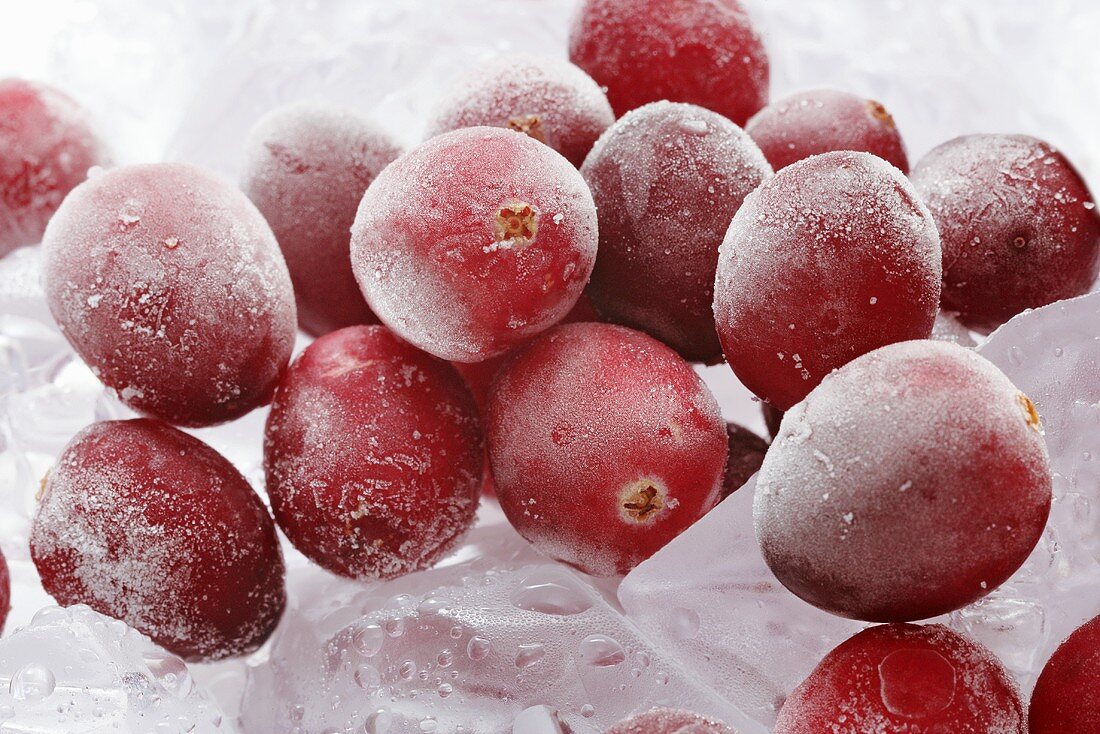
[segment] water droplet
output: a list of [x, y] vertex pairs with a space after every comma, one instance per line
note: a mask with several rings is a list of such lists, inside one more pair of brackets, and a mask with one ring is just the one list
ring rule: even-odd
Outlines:
[[371, 665], [364, 664], [358, 667], [355, 672], [354, 677], [356, 684], [361, 688], [365, 690], [372, 690], [378, 687], [381, 682], [381, 677], [379, 671]]
[[450, 696], [453, 691], [453, 686], [448, 683], [443, 683], [438, 686], [437, 691], [439, 696], [443, 698]]
[[389, 619], [384, 622], [384, 628], [387, 635], [394, 638], [400, 637], [404, 633], [405, 623], [404, 618], [397, 618], [393, 619]]
[[389, 710], [383, 707], [376, 710], [367, 717], [364, 729], [366, 734], [386, 734], [392, 725], [392, 716]]
[[478, 636], [474, 636], [469, 641], [466, 649], [468, 658], [474, 661], [479, 661], [485, 659], [489, 654], [491, 650], [491, 643], [488, 639]]
[[449, 634], [452, 639], [458, 639], [462, 637], [464, 631], [461, 625], [455, 625], [450, 629]]
[[578, 579], [565, 570], [554, 567], [543, 567], [528, 575], [512, 593], [510, 597], [511, 603], [518, 608], [550, 615], [567, 616], [578, 614], [590, 609], [593, 604], [592, 597]]
[[909, 719], [922, 719], [943, 711], [953, 702], [956, 686], [956, 672], [954, 666], [945, 658], [933, 650], [908, 648], [895, 651], [885, 657], [879, 665], [880, 693], [884, 705], [891, 714]]
[[417, 612], [423, 617], [428, 617], [438, 615], [447, 615], [449, 604], [448, 600], [433, 596], [429, 596], [420, 603], [417, 608]]
[[429, 717], [422, 720], [419, 724], [419, 730], [425, 734], [430, 734], [436, 731], [437, 727], [437, 721], [433, 718]]
[[539, 662], [545, 654], [545, 650], [542, 644], [536, 643], [529, 644], [520, 644], [515, 660], [516, 667], [525, 668], [532, 666]]
[[447, 668], [452, 664], [454, 656], [452, 650], [442, 650], [437, 657], [437, 663], [442, 668]]
[[700, 618], [696, 610], [680, 607], [673, 610], [673, 628], [677, 636], [683, 640], [687, 640], [694, 639], [698, 634], [700, 627]]
[[590, 704], [584, 704], [580, 709], [580, 714], [586, 718], [590, 718], [595, 715], [595, 707]]
[[143, 660], [153, 677], [172, 695], [178, 698], [186, 698], [193, 690], [194, 684], [186, 664], [179, 658], [169, 653], [156, 650], [151, 650], [143, 656]]
[[598, 667], [608, 667], [618, 665], [625, 661], [626, 657], [624, 649], [619, 642], [607, 636], [598, 634], [589, 636], [580, 641], [579, 652], [582, 661], [590, 665]]
[[352, 641], [354, 649], [361, 655], [368, 658], [375, 656], [380, 652], [384, 644], [384, 633], [382, 628], [376, 624], [367, 624], [360, 628], [355, 634]]
[[11, 679], [9, 687], [10, 695], [17, 700], [38, 700], [48, 697], [55, 690], [56, 680], [51, 670], [41, 665], [34, 663], [30, 663], [20, 668]]
[[405, 680], [411, 680], [416, 674], [417, 670], [415, 662], [411, 660], [405, 660], [400, 666], [398, 671], [401, 678]]

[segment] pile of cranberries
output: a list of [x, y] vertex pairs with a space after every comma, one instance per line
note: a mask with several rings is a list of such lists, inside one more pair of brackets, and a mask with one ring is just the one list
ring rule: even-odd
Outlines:
[[[768, 104], [768, 61], [761, 38], [739, 0], [585, 0], [575, 16], [566, 60], [507, 55], [469, 71], [433, 109], [427, 140], [405, 152], [371, 120], [345, 109], [295, 103], [258, 121], [247, 142], [240, 186], [187, 163], [110, 166], [104, 145], [79, 105], [56, 90], [16, 79], [0, 80], [0, 253], [41, 240], [48, 307], [75, 350], [107, 388], [143, 418], [92, 424], [74, 437], [44, 481], [29, 540], [45, 589], [63, 605], [84, 603], [133, 626], [188, 660], [211, 660], [253, 651], [271, 634], [285, 605], [285, 574], [277, 530], [314, 563], [350, 579], [385, 579], [429, 567], [453, 549], [474, 521], [480, 496], [492, 490], [511, 524], [542, 553], [597, 576], [620, 576], [651, 556], [759, 471], [753, 517], [764, 560], [789, 591], [830, 613], [877, 623], [834, 649], [785, 701], [775, 732], [1008, 734], [1100, 733], [1100, 628], [1094, 619], [1059, 647], [1037, 684], [1029, 715], [1012, 680], [989, 650], [941, 626], [912, 624], [977, 601], [1011, 576], [1036, 546], [1051, 507], [1051, 472], [1037, 407], [995, 366], [967, 347], [932, 339], [938, 316], [949, 311], [974, 330], [989, 331], [1021, 311], [1088, 291], [1100, 266], [1100, 215], [1085, 183], [1062, 153], [1044, 141], [1017, 135], [973, 135], [943, 143], [911, 168], [896, 122], [880, 102], [839, 90], [811, 90]], [[231, 463], [181, 429], [224, 423], [271, 403], [263, 443], [267, 505]], [[773, 443], [727, 421], [693, 364], [724, 361], [765, 406]], [[612, 728], [616, 734], [727, 733], [730, 727], [687, 712], [655, 708]], [[0, 618], [8, 607], [8, 572], [0, 557]], [[317, 339], [290, 361], [298, 328]]]

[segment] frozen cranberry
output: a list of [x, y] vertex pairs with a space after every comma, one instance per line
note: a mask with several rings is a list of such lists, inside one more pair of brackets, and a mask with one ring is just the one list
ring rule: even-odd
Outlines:
[[290, 279], [272, 232], [251, 202], [230, 183], [192, 165], [169, 163], [122, 167], [97, 176], [73, 190], [50, 223], [43, 240], [45, 288], [50, 310], [70, 343], [101, 380], [133, 409], [178, 425], [208, 425], [236, 418], [269, 400], [280, 373], [289, 360], [295, 335], [295, 310]]
[[518, 531], [544, 553], [602, 577], [626, 572], [647, 558], [712, 508], [718, 498], [727, 454], [726, 429], [715, 400], [689, 364], [660, 342], [624, 327], [592, 322], [559, 326], [523, 348], [497, 373], [489, 403], [487, 434], [492, 471], [502, 509]]
[[767, 159], [776, 170], [813, 155], [833, 151], [861, 151], [871, 153], [894, 165], [904, 173], [908, 172], [908, 162], [902, 140], [892, 117], [881, 103], [841, 91], [824, 89], [798, 93], [773, 103], [761, 110], [747, 122], [746, 131], [760, 147]]
[[293, 362], [278, 390], [266, 427], [264, 461], [268, 491], [277, 522], [295, 546], [318, 564], [338, 574], [359, 579], [389, 578], [430, 566], [452, 548], [474, 520], [482, 480], [483, 442], [475, 402], [454, 367], [405, 343], [383, 326], [358, 326], [335, 331], [316, 340]]
[[605, 734], [736, 734], [733, 729], [722, 723], [687, 711], [665, 708], [654, 708], [645, 713], [639, 714], [619, 722], [606, 731]]
[[514, 54], [500, 57], [482, 65], [455, 82], [446, 96], [437, 106], [428, 127], [430, 137], [461, 128], [479, 126], [502, 127], [524, 133], [556, 150], [578, 168], [601, 133], [614, 122], [615, 116], [603, 91], [584, 71], [569, 62], [555, 58]]
[[761, 402], [761, 408], [766, 427], [770, 436], [774, 438], [777, 434], [784, 414], [784, 412], [777, 409], [767, 403]]
[[578, 171], [558, 153], [526, 135], [500, 128], [474, 127], [435, 136], [389, 165], [366, 191], [352, 229], [352, 262], [356, 277], [373, 310], [385, 324], [413, 344], [437, 356], [454, 361], [477, 362], [505, 352], [561, 320], [576, 303], [591, 272], [597, 248], [596, 213], [589, 189]]
[[31, 554], [46, 590], [60, 605], [86, 604], [104, 614], [120, 619], [186, 660], [212, 660], [251, 652], [273, 632], [285, 605], [284, 564], [271, 516], [247, 482], [229, 462], [201, 441], [156, 420], [140, 419], [92, 424], [76, 435], [64, 450], [45, 483], [34, 519], [30, 540]]
[[941, 257], [935, 226], [929, 213], [899, 170], [871, 154], [855, 152], [830, 152], [789, 165], [747, 197], [734, 218], [720, 250], [714, 297], [714, 316], [727, 360], [744, 386], [782, 411], [801, 400], [830, 371], [873, 349], [893, 342], [929, 337], [939, 301]]
[[2, 632], [7, 617], [10, 610], [10, 579], [9, 570], [5, 559], [2, 553], [0, 553], [0, 632]]
[[1041, 672], [1032, 695], [1029, 713], [1029, 734], [1095, 734], [1100, 731], [1100, 615], [1076, 629], [1057, 649]]
[[934, 216], [941, 236], [943, 257], [943, 307], [957, 313], [971, 327], [988, 332], [1019, 312], [1087, 292], [1100, 269], [1100, 213], [1082, 177], [1059, 151], [1044, 141], [1021, 135], [972, 135], [956, 138], [933, 149], [915, 166], [911, 180]]
[[580, 170], [591, 188], [598, 212], [600, 248], [587, 292], [598, 311], [611, 321], [644, 331], [679, 351], [687, 360], [714, 362], [720, 360], [722, 351], [715, 331], [712, 304], [718, 249], [731, 220], [747, 194], [771, 176], [771, 169], [758, 148], [743, 130], [714, 112], [689, 104], [656, 102], [629, 112], [602, 136]]
[[728, 457], [725, 469], [721, 499], [725, 498], [741, 487], [759, 470], [768, 449], [768, 442], [751, 431], [737, 424], [730, 422], [727, 426]]
[[69, 191], [86, 178], [89, 168], [110, 162], [106, 147], [92, 127], [86, 111], [66, 95], [48, 86], [14, 78], [0, 79], [0, 257], [17, 247], [39, 242], [48, 221]]
[[923, 339], [887, 346], [856, 359], [825, 379], [805, 400], [788, 411], [759, 473], [754, 506], [756, 530], [766, 562], [785, 587], [812, 604], [839, 615], [870, 621], [904, 621], [929, 618], [961, 607], [994, 590], [1022, 564], [1042, 534], [1051, 504], [1051, 475], [1038, 415], [1032, 403], [991, 363], [968, 348]]
[[618, 116], [652, 101], [667, 100], [696, 104], [712, 110], [741, 125], [768, 101], [769, 65], [761, 40], [739, 0], [585, 0], [575, 17], [570, 36], [570, 59], [607, 89], [608, 99]]
[[319, 335], [345, 326], [378, 322], [366, 303], [352, 273], [349, 250], [350, 228], [365, 190], [383, 168], [401, 153], [390, 137], [369, 120], [349, 111], [312, 104], [294, 104], [274, 110], [258, 122], [247, 138], [242, 189], [266, 218], [286, 259], [296, 298], [299, 324], [310, 334]]
[[784, 702], [773, 734], [821, 734], [826, 731], [848, 734], [908, 734], [941, 732], [955, 734], [1025, 734], [1024, 712], [1019, 693], [1002, 665], [989, 651], [941, 625], [890, 624], [866, 629], [834, 648]]

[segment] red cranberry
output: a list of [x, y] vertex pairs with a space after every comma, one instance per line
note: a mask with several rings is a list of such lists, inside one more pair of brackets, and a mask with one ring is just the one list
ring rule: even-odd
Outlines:
[[352, 229], [352, 266], [369, 304], [382, 321], [411, 343], [437, 356], [454, 361], [477, 362], [501, 354], [561, 320], [576, 303], [591, 272], [597, 246], [596, 211], [586, 183], [576, 169], [559, 154], [526, 135], [498, 128], [475, 126], [434, 137], [388, 166], [367, 190]]
[[299, 325], [312, 335], [320, 335], [345, 326], [378, 322], [366, 303], [352, 273], [349, 250], [350, 228], [365, 190], [383, 168], [400, 154], [399, 146], [388, 135], [369, 120], [349, 111], [312, 104], [294, 104], [274, 110], [258, 122], [248, 137], [241, 187], [268, 221], [287, 262], [296, 297]]
[[761, 408], [766, 427], [770, 436], [773, 438], [778, 434], [779, 429], [784, 413], [767, 403], [761, 402]]
[[766, 562], [785, 586], [808, 602], [838, 615], [870, 621], [904, 621], [928, 618], [955, 610], [984, 596], [1008, 578], [1027, 558], [1043, 531], [1051, 504], [1051, 475], [1038, 415], [1032, 403], [991, 363], [968, 348], [923, 339], [887, 346], [860, 357], [825, 379], [805, 400], [788, 411], [759, 473], [754, 506], [756, 530]]
[[1096, 279], [1100, 262], [1100, 213], [1082, 177], [1059, 151], [1044, 141], [1021, 135], [967, 135], [944, 143], [927, 154], [916, 166], [911, 179], [932, 213], [941, 234], [943, 258], [943, 309], [955, 312], [970, 327], [988, 332], [1019, 312], [1087, 292]]
[[84, 180], [90, 167], [109, 164], [109, 156], [105, 146], [93, 128], [86, 111], [66, 95], [48, 86], [14, 78], [0, 79], [0, 257], [17, 247], [39, 242], [48, 222], [68, 192]]
[[639, 332], [609, 324], [581, 323], [557, 327], [520, 350], [497, 375], [489, 403], [487, 433], [491, 465], [501, 507], [517, 531], [544, 553], [572, 564], [589, 573], [604, 576], [627, 573], [711, 509], [717, 500], [728, 451], [725, 426], [713, 397], [688, 363], [665, 345]]
[[916, 732], [951, 732], [955, 734], [1025, 734], [1024, 709], [1017, 689], [998, 660], [989, 651], [941, 625], [890, 624], [866, 629], [833, 649], [786, 700], [780, 712], [773, 734], [820, 734], [828, 732], [891, 734], [912, 734]]
[[1041, 672], [1032, 695], [1029, 713], [1029, 734], [1095, 734], [1100, 731], [1100, 615], [1076, 629], [1057, 649]]
[[746, 195], [771, 176], [771, 168], [747, 134], [728, 120], [699, 106], [659, 101], [629, 112], [605, 133], [580, 169], [592, 190], [599, 218], [599, 246], [596, 263], [587, 292], [599, 312], [611, 321], [645, 331], [677, 350], [687, 360], [712, 362], [721, 360], [722, 349], [715, 331], [712, 302], [719, 247], [733, 217]]
[[7, 617], [10, 611], [10, 606], [11, 590], [9, 570], [5, 559], [2, 553], [0, 553], [0, 632], [2, 632]]
[[138, 419], [93, 424], [73, 438], [48, 476], [35, 514], [30, 540], [31, 554], [46, 590], [61, 605], [86, 604], [103, 614], [120, 619], [172, 652], [191, 661], [212, 660], [252, 652], [273, 632], [285, 605], [284, 564], [271, 516], [247, 482], [229, 462], [203, 442], [155, 420]]
[[70, 343], [101, 380], [133, 409], [175, 424], [197, 426], [232, 420], [267, 402], [291, 354], [295, 333], [295, 310], [290, 279], [272, 232], [251, 202], [227, 181], [192, 165], [170, 163], [122, 167], [97, 176], [74, 189], [52, 219], [43, 240], [44, 282], [50, 310]]
[[461, 128], [479, 126], [504, 127], [526, 134], [558, 151], [578, 168], [601, 133], [614, 122], [615, 116], [602, 89], [582, 70], [569, 62], [555, 58], [513, 54], [500, 57], [478, 67], [455, 82], [445, 98], [437, 106], [428, 127], [430, 137]]
[[645, 713], [639, 714], [619, 722], [606, 731], [605, 734], [737, 734], [730, 727], [720, 722], [686, 711], [667, 708], [654, 708]]
[[939, 300], [941, 258], [935, 226], [929, 213], [899, 170], [873, 155], [855, 152], [830, 152], [789, 165], [747, 197], [734, 218], [720, 250], [714, 297], [714, 315], [727, 360], [744, 386], [782, 411], [800, 401], [825, 375], [862, 354], [889, 343], [930, 336]]
[[765, 440], [746, 428], [731, 422], [727, 426], [728, 455], [720, 499], [727, 497], [742, 486], [760, 469], [769, 445]]
[[428, 567], [454, 546], [474, 520], [482, 478], [483, 444], [475, 403], [458, 372], [450, 365], [407, 344], [380, 325], [343, 328], [317, 339], [293, 362], [279, 388], [266, 426], [264, 460], [268, 491], [277, 522], [295, 546], [322, 567], [348, 577], [364, 579], [389, 578]]
[[739, 0], [586, 0], [576, 14], [570, 36], [570, 59], [607, 89], [608, 98], [617, 116], [650, 102], [664, 100], [696, 104], [712, 110], [741, 125], [768, 101], [769, 64], [760, 38]]

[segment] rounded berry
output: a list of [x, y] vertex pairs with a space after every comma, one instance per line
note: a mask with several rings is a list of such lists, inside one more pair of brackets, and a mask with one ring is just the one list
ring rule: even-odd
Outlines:
[[988, 332], [1019, 312], [1087, 292], [1096, 279], [1100, 262], [1100, 212], [1082, 177], [1059, 151], [1044, 141], [1021, 135], [969, 135], [952, 140], [933, 149], [914, 167], [912, 182], [934, 216], [941, 237], [943, 260], [943, 309], [956, 312], [965, 324]]
[[525, 346], [497, 374], [490, 397], [486, 432], [493, 475], [501, 506], [514, 528], [541, 551], [597, 576], [623, 574], [654, 553], [713, 507], [719, 495], [727, 453], [726, 431], [716, 401], [688, 363], [658, 341], [625, 327], [592, 322], [559, 326]]
[[600, 138], [581, 170], [592, 191], [599, 218], [599, 250], [587, 293], [598, 311], [608, 320], [642, 330], [676, 349], [687, 360], [716, 362], [721, 359], [721, 346], [715, 331], [712, 304], [718, 249], [731, 220], [747, 194], [772, 175], [764, 156], [744, 131], [720, 115], [694, 105], [658, 101], [627, 113]]
[[15, 78], [0, 79], [0, 257], [18, 247], [39, 242], [48, 222], [68, 192], [85, 179], [90, 167], [108, 165], [109, 155], [104, 144], [94, 129], [86, 111], [68, 96], [49, 86]]
[[1043, 668], [1032, 694], [1029, 715], [1029, 734], [1094, 734], [1100, 730], [1100, 616], [1096, 616], [1074, 631], [1057, 649]]
[[768, 442], [743, 426], [729, 422], [727, 428], [728, 456], [720, 498], [724, 499], [740, 488], [760, 469], [769, 446]]
[[74, 189], [51, 221], [43, 240], [44, 284], [50, 310], [71, 345], [103, 383], [136, 411], [179, 425], [210, 425], [238, 417], [269, 400], [281, 371], [288, 362], [295, 337], [295, 309], [290, 278], [270, 228], [250, 201], [226, 180], [188, 164], [166, 163], [122, 167], [95, 177]]
[[362, 579], [390, 578], [430, 566], [452, 548], [474, 521], [482, 479], [483, 443], [475, 402], [454, 367], [405, 343], [381, 325], [344, 328], [315, 340], [291, 365], [277, 392], [265, 430], [264, 463], [268, 491], [277, 523], [300, 551], [324, 568], [344, 576]]
[[777, 435], [784, 413], [767, 403], [761, 402], [761, 409], [766, 427], [768, 431], [769, 436], [773, 438]]
[[580, 173], [561, 155], [526, 135], [498, 128], [474, 127], [440, 135], [415, 148], [386, 168], [366, 191], [352, 229], [352, 263], [357, 280], [376, 315], [402, 337], [433, 355], [454, 361], [475, 362], [499, 355], [560, 321], [576, 303], [591, 272], [597, 248], [596, 214], [591, 195]]
[[30, 539], [31, 554], [47, 592], [62, 606], [85, 604], [103, 614], [120, 619], [179, 656], [192, 661], [212, 660], [252, 652], [269, 637], [286, 604], [284, 564], [271, 516], [249, 484], [231, 464], [203, 442], [156, 420], [139, 419], [92, 424], [72, 439], [49, 474], [39, 499]]
[[574, 19], [569, 41], [569, 58], [605, 88], [612, 107], [618, 116], [647, 103], [662, 100], [695, 104], [714, 111], [741, 125], [768, 101], [769, 63], [761, 40], [739, 0], [585, 0]]
[[736, 734], [733, 729], [723, 723], [686, 711], [668, 708], [654, 708], [646, 712], [624, 719], [607, 730], [604, 734]]
[[278, 241], [288, 267], [296, 299], [299, 325], [314, 336], [346, 326], [378, 322], [366, 303], [352, 273], [349, 248], [351, 226], [365, 190], [383, 168], [401, 154], [398, 145], [371, 121], [351, 111], [314, 104], [298, 103], [279, 108], [262, 118], [251, 131], [247, 140], [241, 188], [263, 214]]
[[0, 553], [0, 633], [2, 631], [8, 615], [10, 611], [11, 587], [9, 570], [5, 559], [2, 553]]
[[892, 164], [904, 173], [908, 173], [908, 162], [904, 146], [892, 116], [880, 102], [830, 88], [801, 92], [772, 103], [755, 114], [746, 125], [746, 131], [759, 146], [774, 169], [778, 170], [810, 156], [832, 151], [861, 151], [873, 154]]
[[605, 94], [591, 77], [575, 65], [557, 58], [512, 54], [499, 57], [479, 66], [456, 81], [436, 107], [428, 126], [430, 137], [461, 128], [483, 126], [508, 128], [526, 134], [558, 151], [574, 165], [579, 167], [601, 133], [614, 122], [615, 116]]
[[864, 353], [889, 343], [929, 337], [938, 308], [941, 264], [938, 237], [931, 216], [899, 170], [873, 155], [855, 152], [834, 152], [812, 157], [786, 167], [747, 197], [735, 216], [720, 250], [714, 295], [716, 325], [728, 363], [747, 389], [782, 411], [801, 400], [828, 373]]
[[833, 649], [783, 703], [773, 734], [820, 734], [827, 731], [848, 734], [912, 734], [916, 732], [950, 732], [954, 734], [1025, 734], [1024, 710], [1018, 691], [999, 661], [987, 650], [941, 625], [892, 624], [868, 628]]
[[977, 600], [1006, 580], [1027, 558], [1043, 531], [1051, 504], [1051, 472], [1035, 406], [994, 365], [971, 350], [947, 343], [924, 340], [890, 345], [860, 357], [825, 379], [805, 400], [787, 412], [759, 473], [754, 505], [756, 531], [767, 564], [787, 588], [810, 603], [838, 615], [870, 621], [909, 621], [944, 614]]

